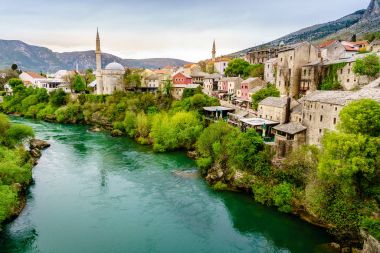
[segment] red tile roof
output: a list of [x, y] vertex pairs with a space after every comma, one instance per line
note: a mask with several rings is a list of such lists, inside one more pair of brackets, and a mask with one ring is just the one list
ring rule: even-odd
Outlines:
[[46, 78], [37, 73], [33, 72], [24, 72], [26, 73], [32, 77], [32, 78], [37, 79], [43, 79]]
[[327, 41], [323, 42], [317, 46], [320, 48], [325, 48], [336, 42], [338, 40], [329, 40]]

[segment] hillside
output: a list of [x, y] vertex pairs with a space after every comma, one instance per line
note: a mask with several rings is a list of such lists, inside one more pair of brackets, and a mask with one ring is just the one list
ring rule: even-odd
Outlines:
[[[47, 72], [54, 72], [61, 69], [75, 69], [77, 64], [79, 69], [95, 68], [95, 51], [70, 52], [60, 53], [54, 52], [48, 48], [30, 45], [18, 40], [0, 40], [0, 69], [6, 68], [10, 66], [14, 63], [18, 65], [20, 69]], [[175, 66], [181, 66], [189, 62], [177, 59], [165, 58], [137, 59], [123, 59], [114, 55], [103, 53], [102, 56], [102, 65], [104, 66], [109, 63], [115, 61], [120, 63], [125, 66], [132, 68], [161, 68], [168, 65]]]
[[348, 40], [352, 37], [353, 34], [360, 36], [370, 32], [380, 31], [380, 0], [371, 0], [371, 1], [367, 9], [358, 11], [334, 21], [329, 22], [308, 27], [287, 35], [275, 40], [259, 46], [248, 48], [238, 52], [231, 54], [231, 56], [237, 55], [248, 52], [248, 51], [259, 48], [278, 45], [282, 41], [286, 44], [292, 44], [303, 41], [317, 42], [323, 40], [333, 38]]

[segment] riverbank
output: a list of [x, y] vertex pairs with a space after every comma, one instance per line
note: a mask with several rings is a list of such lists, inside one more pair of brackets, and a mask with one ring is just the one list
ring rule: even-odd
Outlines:
[[[355, 206], [351, 195], [341, 187], [339, 180], [328, 182], [336, 176], [332, 170], [326, 170], [331, 176], [322, 177], [320, 171], [320, 159], [329, 156], [316, 147], [303, 147], [290, 155], [279, 168], [272, 163], [274, 154], [271, 149], [265, 146], [261, 136], [251, 130], [244, 133], [224, 122], [215, 123], [208, 125], [199, 112], [205, 106], [214, 105], [219, 102], [202, 94], [191, 94], [180, 101], [174, 101], [162, 94], [130, 93], [117, 93], [111, 96], [78, 95], [74, 100], [63, 93], [44, 94], [42, 90], [29, 88], [11, 97], [6, 97], [1, 109], [7, 113], [19, 113], [24, 116], [52, 122], [90, 125], [97, 131], [103, 128], [111, 132], [112, 136], [129, 136], [139, 143], [152, 146], [155, 152], [163, 152], [177, 150], [194, 151], [193, 155], [202, 174], [215, 190], [237, 189], [251, 194], [256, 201], [262, 204], [275, 207], [281, 212], [294, 213], [317, 225], [328, 227], [330, 232], [334, 234], [342, 245], [356, 245], [360, 235], [358, 230], [366, 224], [362, 222], [363, 211], [370, 222], [368, 228], [377, 231], [377, 219], [372, 217], [372, 212], [377, 213], [377, 204], [368, 206], [376, 200], [372, 195], [360, 200], [361, 206]], [[350, 179], [345, 187], [358, 187]]]

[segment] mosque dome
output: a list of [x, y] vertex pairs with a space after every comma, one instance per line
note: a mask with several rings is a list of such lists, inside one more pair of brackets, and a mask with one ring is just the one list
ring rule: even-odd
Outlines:
[[105, 68], [107, 70], [118, 70], [125, 71], [125, 68], [120, 64], [116, 62], [111, 62], [113, 63], [109, 63]]

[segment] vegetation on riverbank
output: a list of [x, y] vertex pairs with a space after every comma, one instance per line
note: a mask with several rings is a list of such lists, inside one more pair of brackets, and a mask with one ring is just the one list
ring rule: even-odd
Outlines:
[[33, 130], [29, 127], [18, 124], [11, 124], [8, 119], [4, 114], [0, 114], [0, 225], [5, 221], [16, 214], [22, 204], [22, 193], [30, 183], [32, 179], [32, 174], [31, 170], [33, 166], [33, 163], [28, 152], [24, 148], [23, 141], [34, 136]]
[[198, 92], [187, 92], [182, 100], [174, 101], [168, 96], [162, 94], [136, 93], [117, 93], [111, 96], [79, 95], [74, 99], [60, 90], [48, 94], [42, 89], [26, 88], [20, 85], [18, 80], [13, 80], [14, 96], [5, 98], [2, 109], [5, 113], [17, 113], [28, 117], [63, 123], [83, 123], [111, 130], [114, 136], [127, 135], [143, 144], [150, 144], [156, 152], [161, 152], [180, 149], [195, 150], [197, 165], [210, 184], [217, 190], [236, 189], [251, 192], [257, 202], [271, 206], [276, 206], [279, 211], [298, 214], [305, 213], [326, 227], [337, 236], [340, 242], [351, 242], [359, 239], [359, 230], [364, 229], [379, 239], [380, 223], [379, 219], [380, 157], [380, 105], [376, 102], [369, 100], [354, 102], [342, 110], [339, 131], [326, 133], [323, 139], [322, 148], [311, 146], [305, 146], [295, 151], [279, 164], [272, 164], [274, 154], [255, 131], [242, 132], [237, 128], [222, 122], [207, 124], [200, 112], [204, 106], [218, 105], [218, 101]]

